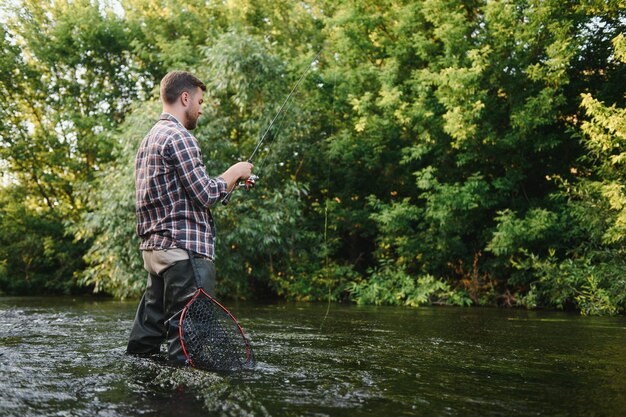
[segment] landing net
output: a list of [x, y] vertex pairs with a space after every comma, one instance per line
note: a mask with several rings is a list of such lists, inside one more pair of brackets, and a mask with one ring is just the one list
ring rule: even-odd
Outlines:
[[255, 361], [249, 341], [238, 322], [227, 309], [201, 289], [199, 289], [184, 309], [180, 321], [180, 341], [189, 364], [198, 369], [229, 371], [239, 370], [254, 367]]

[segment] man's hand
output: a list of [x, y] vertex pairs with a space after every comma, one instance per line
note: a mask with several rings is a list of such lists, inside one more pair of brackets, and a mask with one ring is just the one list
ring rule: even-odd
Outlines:
[[228, 168], [221, 176], [227, 183], [228, 187], [226, 188], [230, 191], [239, 180], [245, 180], [249, 178], [252, 174], [253, 164], [243, 161], [235, 164]]

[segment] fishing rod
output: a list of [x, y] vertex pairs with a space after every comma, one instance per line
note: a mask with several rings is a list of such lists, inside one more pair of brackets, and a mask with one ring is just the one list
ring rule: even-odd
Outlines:
[[[295, 84], [266, 129], [249, 158], [247, 159], [247, 163], [251, 163], [254, 157], [279, 116], [282, 112], [285, 106], [299, 86], [309, 71], [313, 66], [321, 54], [321, 49], [303, 73]], [[251, 175], [247, 180], [238, 182], [226, 195], [222, 200], [222, 205], [227, 205], [231, 197], [234, 190], [239, 187], [243, 187], [247, 190], [253, 188], [259, 177], [255, 175]]]

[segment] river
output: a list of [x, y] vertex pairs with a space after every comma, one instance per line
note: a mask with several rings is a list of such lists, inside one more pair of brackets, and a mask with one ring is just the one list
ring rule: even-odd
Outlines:
[[0, 297], [0, 416], [426, 416], [617, 416], [626, 414], [626, 317], [583, 317], [569, 313], [479, 308], [409, 308], [287, 303], [276, 304], [226, 303], [250, 336], [257, 361], [256, 369], [227, 374], [172, 367], [158, 361], [127, 356], [123, 351], [137, 303], [83, 298], [30, 298]]

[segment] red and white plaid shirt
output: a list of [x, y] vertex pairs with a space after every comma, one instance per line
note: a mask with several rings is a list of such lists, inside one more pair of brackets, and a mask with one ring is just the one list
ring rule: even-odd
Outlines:
[[196, 138], [171, 114], [163, 113], [160, 119], [143, 140], [137, 154], [135, 168], [137, 226], [136, 231], [142, 241], [139, 249], [146, 250], [177, 248], [189, 250], [214, 260], [214, 250], [215, 228], [209, 207], [222, 199], [227, 193], [227, 183], [220, 177], [213, 179], [209, 178], [202, 160], [201, 152]]

